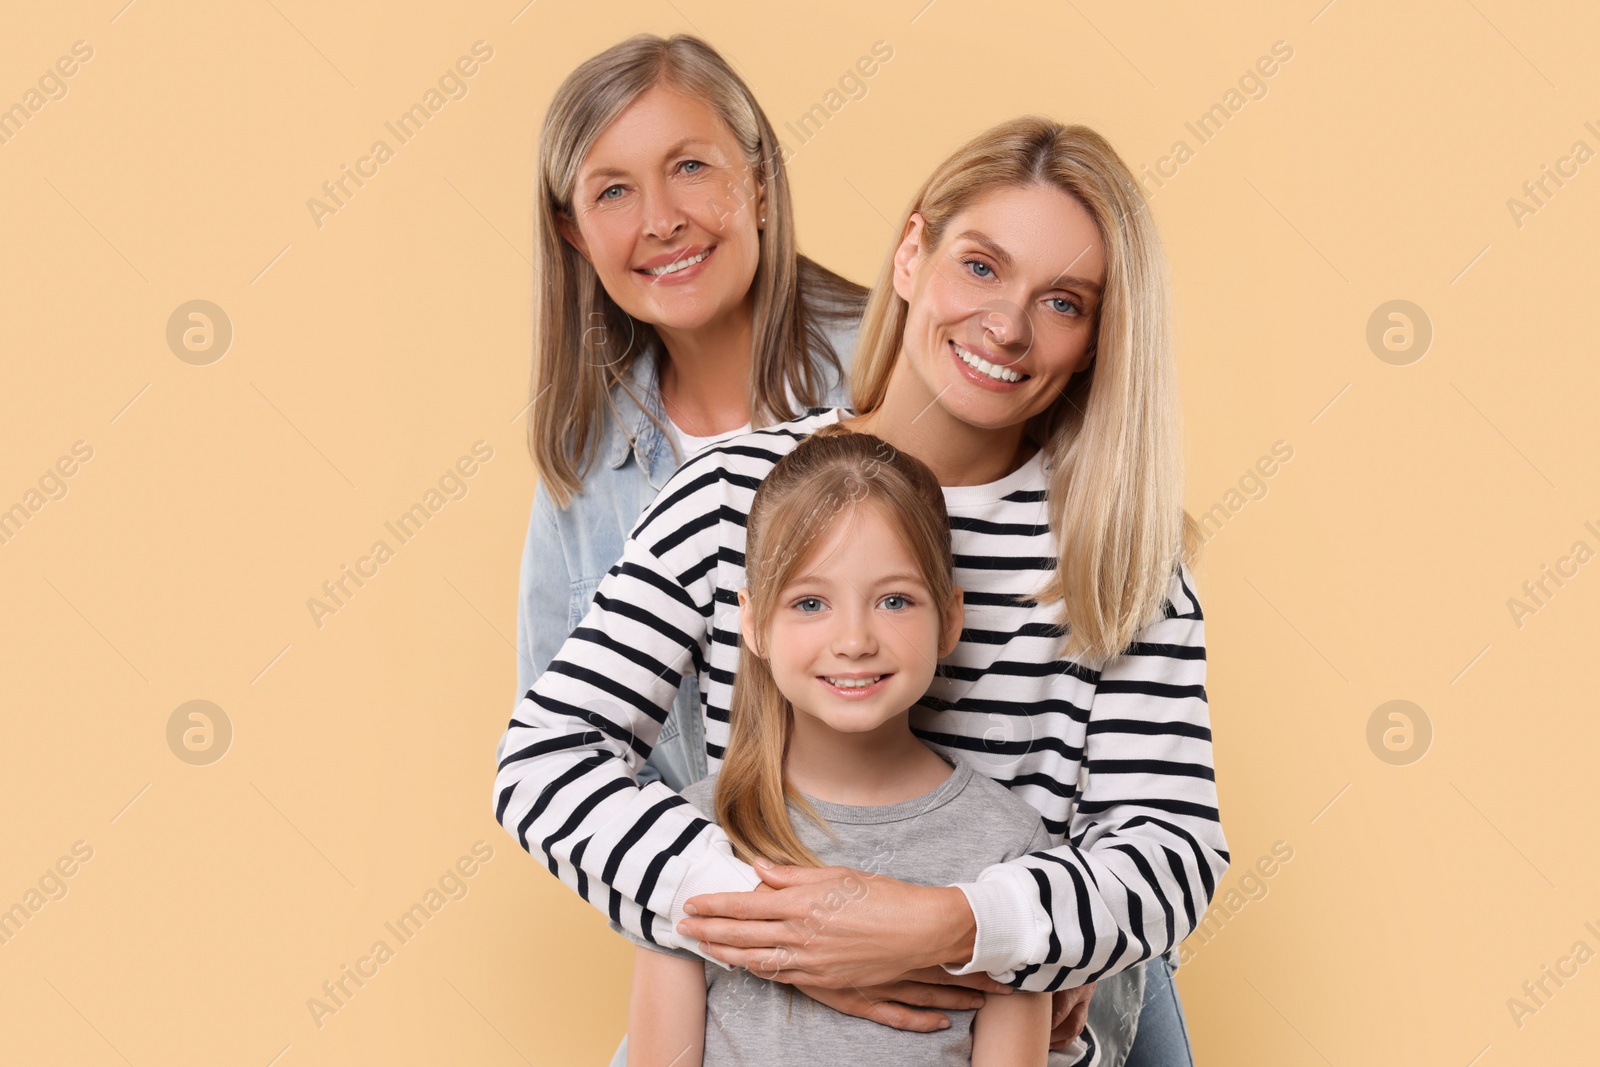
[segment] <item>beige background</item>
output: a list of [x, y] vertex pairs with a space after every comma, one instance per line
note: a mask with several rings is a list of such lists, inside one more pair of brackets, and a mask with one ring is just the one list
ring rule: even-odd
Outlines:
[[[808, 110], [880, 39], [895, 55], [791, 162], [804, 249], [857, 280], [871, 280], [907, 198], [938, 158], [988, 123], [1029, 110], [1094, 125], [1140, 170], [1186, 139], [1194, 152], [1152, 199], [1174, 265], [1192, 512], [1223, 506], [1198, 579], [1210, 626], [1209, 686], [1234, 907], [1178, 974], [1202, 1064], [1571, 1064], [1592, 1047], [1600, 997], [1600, 915], [1592, 667], [1600, 589], [1593, 300], [1600, 164], [1587, 163], [1519, 221], [1507, 201], [1575, 149], [1600, 150], [1599, 18], [1575, 2], [1541, 12], [1503, 1], [1193, 5], [901, 3], [499, 2], [400, 6], [109, 1], [12, 7], [0, 38], [0, 107], [19, 102], [78, 40], [94, 54], [0, 149], [5, 376], [0, 434], [0, 506], [42, 504], [0, 549], [6, 737], [0, 758], [0, 907], [26, 903], [62, 856], [73, 873], [0, 948], [0, 1062], [91, 1064], [602, 1064], [624, 1027], [629, 948], [493, 822], [493, 750], [514, 702], [515, 584], [534, 478], [521, 440], [530, 350], [532, 143], [551, 90], [576, 62], [634, 30], [698, 31], [733, 58], [780, 129]], [[481, 39], [494, 57], [320, 229], [306, 204]], [[196, 298], [222, 307], [235, 335], [221, 360], [194, 366], [168, 348], [168, 318]], [[1395, 298], [1418, 304], [1434, 332], [1423, 358], [1395, 366], [1368, 346], [1368, 318]], [[189, 700], [213, 701], [234, 733], [223, 759], [193, 766], [168, 747], [168, 720]], [[384, 530], [480, 440], [494, 454], [406, 545]], [[1186, 129], [1281, 40], [1294, 54], [1204, 146]], [[1390, 699], [1412, 700], [1432, 727], [1431, 746], [1403, 751], [1368, 745], [1368, 719]], [[306, 602], [383, 538], [396, 551], [338, 612], [315, 623]], [[465, 855], [474, 874], [407, 944], [386, 930]], [[315, 1019], [306, 1002], [384, 939], [395, 952], [337, 1012]], [[1507, 603], [1581, 542], [1585, 564], [1519, 623]], [[78, 441], [93, 451], [49, 501], [28, 495]], [[1584, 966], [1538, 1003], [1522, 991], [1582, 943]], [[1241, 881], [1278, 841], [1294, 855], [1267, 879]], [[1258, 484], [1246, 476], [1280, 440], [1294, 455]]]

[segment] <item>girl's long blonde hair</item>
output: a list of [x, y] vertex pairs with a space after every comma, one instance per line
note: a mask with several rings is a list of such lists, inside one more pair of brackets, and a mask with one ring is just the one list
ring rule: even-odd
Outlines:
[[[546, 116], [538, 147], [538, 188], [535, 200], [535, 338], [527, 440], [539, 478], [563, 509], [577, 491], [601, 441], [605, 409], [616, 415], [610, 388], [625, 385], [629, 368], [660, 341], [652, 325], [629, 317], [607, 294], [593, 268], [560, 236], [558, 216], [571, 217], [573, 191], [581, 164], [599, 136], [638, 96], [659, 85], [669, 85], [706, 102], [730, 128], [766, 197], [766, 222], [760, 233], [759, 263], [752, 285], [754, 312], [748, 404], [754, 426], [792, 419], [785, 386], [807, 407], [821, 403], [826, 387], [825, 368], [842, 375], [842, 366], [824, 331], [824, 321], [851, 321], [860, 314], [866, 290], [798, 254], [790, 189], [778, 139], [750, 90], [715, 49], [697, 37], [640, 34], [622, 41], [580, 65], [560, 84]], [[673, 437], [654, 415], [651, 419], [671, 441]]]
[[[1152, 218], [1135, 178], [1105, 138], [1087, 127], [1030, 116], [1004, 122], [975, 137], [944, 161], [918, 191], [904, 217], [923, 215], [925, 250], [939, 246], [951, 221], [984, 194], [1000, 188], [1048, 185], [1069, 194], [1089, 212], [1104, 244], [1107, 273], [1098, 316], [1093, 363], [1071, 379], [1060, 401], [1030, 421], [1025, 434], [1047, 452], [1052, 464], [1047, 508], [1060, 553], [1054, 579], [1039, 595], [1040, 603], [1062, 602], [1059, 622], [1066, 628], [1062, 655], [1105, 661], [1124, 652], [1142, 627], [1162, 616], [1175, 570], [1197, 557], [1201, 529], [1184, 509], [1182, 448], [1170, 320], [1170, 295], [1165, 256]], [[909, 306], [894, 290], [892, 248], [866, 306], [851, 378], [855, 411], [865, 415], [881, 406], [902, 342]]]
[[[821, 427], [777, 462], [758, 487], [747, 520], [746, 565], [747, 610], [759, 643], [764, 647], [780, 593], [806, 567], [837, 522], [850, 521], [861, 507], [877, 508], [898, 532], [941, 613], [949, 603], [954, 585], [950, 528], [944, 497], [936, 477], [923, 463], [870, 434], [852, 433], [836, 423]], [[716, 819], [731, 838], [736, 855], [750, 863], [757, 856], [779, 864], [819, 867], [821, 863], [795, 832], [785, 807], [789, 803], [827, 832], [832, 832], [803, 795], [789, 786], [782, 770], [793, 727], [793, 706], [776, 685], [765, 648], [753, 650], [742, 638], [730, 709], [730, 735], [715, 790]]]

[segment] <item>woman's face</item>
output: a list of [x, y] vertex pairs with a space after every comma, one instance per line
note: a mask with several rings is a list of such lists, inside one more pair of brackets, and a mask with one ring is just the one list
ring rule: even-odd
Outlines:
[[563, 235], [593, 267], [610, 297], [631, 316], [670, 331], [690, 331], [709, 325], [739, 308], [747, 298], [759, 260], [759, 221], [765, 213], [765, 197], [731, 130], [707, 105], [668, 86], [659, 85], [642, 94], [603, 131], [581, 164], [572, 195], [572, 217], [558, 220]]
[[1092, 356], [1105, 273], [1104, 245], [1091, 215], [1076, 199], [1049, 184], [999, 188], [983, 195], [949, 221], [938, 247], [924, 248], [923, 217], [913, 214], [895, 258], [894, 288], [909, 306], [900, 359], [894, 375], [913, 374], [931, 406], [935, 401], [954, 417], [970, 425], [992, 429], [1017, 425], [1057, 403], [1072, 376], [1087, 367]]

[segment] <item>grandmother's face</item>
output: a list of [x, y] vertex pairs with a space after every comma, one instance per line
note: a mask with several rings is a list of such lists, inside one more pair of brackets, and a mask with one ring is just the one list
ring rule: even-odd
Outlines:
[[938, 403], [959, 421], [992, 430], [1019, 424], [1056, 404], [1072, 376], [1088, 367], [1092, 356], [1106, 274], [1104, 245], [1091, 215], [1075, 198], [1049, 184], [990, 190], [950, 220], [937, 246], [927, 248], [922, 216], [913, 214], [895, 258], [894, 286], [909, 308], [897, 374], [911, 371], [925, 390], [929, 404]]
[[669, 86], [659, 85], [643, 93], [600, 134], [581, 165], [572, 195], [571, 215], [557, 220], [563, 235], [592, 266], [608, 294], [628, 314], [667, 332], [700, 330], [745, 306], [760, 257], [760, 230], [766, 206], [765, 191], [728, 125], [705, 103]]

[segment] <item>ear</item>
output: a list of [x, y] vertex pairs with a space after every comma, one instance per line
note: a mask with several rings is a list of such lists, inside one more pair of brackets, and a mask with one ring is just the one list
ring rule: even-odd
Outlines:
[[740, 588], [737, 593], [740, 615], [740, 629], [745, 643], [757, 656], [765, 658], [756, 639], [754, 624], [754, 613], [750, 606], [747, 588]]
[[914, 274], [922, 259], [923, 251], [921, 246], [926, 219], [917, 212], [913, 212], [907, 221], [900, 243], [895, 252], [893, 282], [896, 293], [909, 303], [911, 299], [911, 285]]
[[758, 179], [756, 207], [758, 222], [758, 230], [764, 229], [767, 216], [767, 183]]
[[945, 608], [943, 630], [940, 641], [939, 653], [940, 659], [950, 654], [959, 642], [960, 634], [964, 624], [964, 605], [963, 590], [959, 587], [954, 587]]
[[592, 262], [587, 247], [587, 243], [578, 227], [570, 215], [564, 212], [557, 212], [556, 217], [556, 224], [561, 237], [565, 240], [587, 261]]

